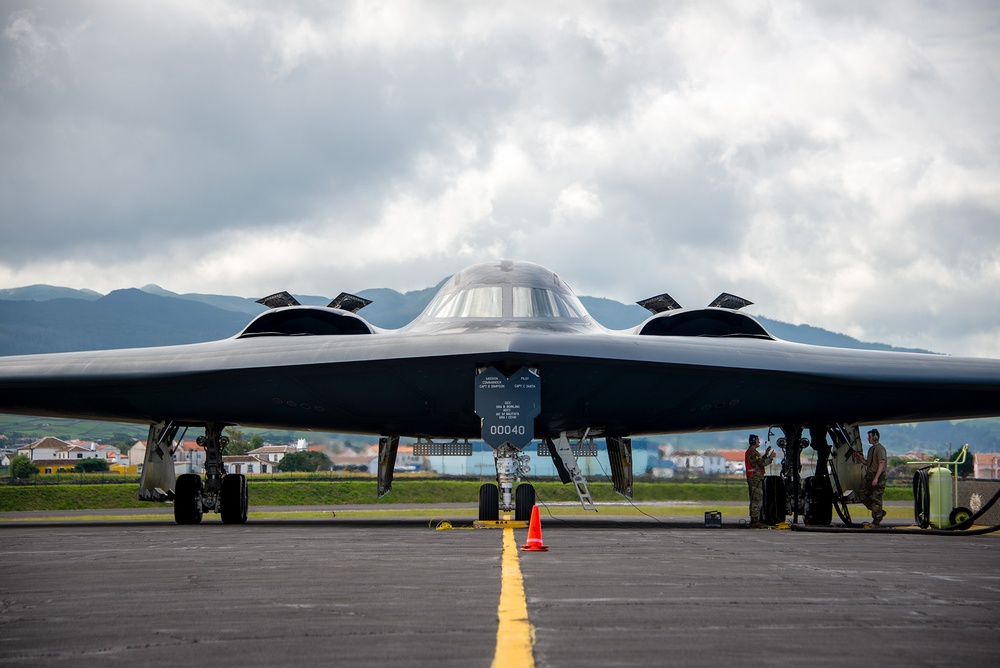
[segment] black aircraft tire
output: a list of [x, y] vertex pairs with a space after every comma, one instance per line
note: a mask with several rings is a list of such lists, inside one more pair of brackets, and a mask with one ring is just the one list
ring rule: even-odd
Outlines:
[[929, 499], [929, 489], [927, 469], [925, 468], [915, 472], [913, 478], [914, 516], [915, 523], [922, 529], [928, 528], [930, 524], [929, 519], [930, 504]]
[[762, 482], [763, 488], [763, 502], [760, 521], [768, 525], [775, 525], [784, 521], [786, 517], [786, 493], [783, 479], [779, 476], [765, 475]]
[[533, 508], [535, 504], [535, 488], [530, 483], [524, 483], [515, 488], [515, 521], [530, 521]]
[[950, 525], [954, 526], [966, 521], [972, 516], [972, 511], [964, 507], [954, 507], [949, 516]]
[[804, 511], [804, 524], [812, 526], [828, 526], [832, 523], [833, 503], [833, 493], [829, 478], [818, 478], [814, 476], [810, 476], [805, 479], [803, 486], [806, 505]]
[[247, 522], [248, 504], [246, 477], [241, 474], [229, 474], [223, 477], [220, 498], [221, 507], [220, 512], [222, 522], [226, 524], [243, 524]]
[[481, 486], [479, 492], [479, 521], [499, 521], [499, 490], [497, 485], [488, 483]]
[[175, 485], [174, 512], [176, 524], [186, 525], [199, 524], [202, 520], [203, 515], [200, 498], [202, 486], [201, 477], [196, 474], [183, 474], [177, 477]]

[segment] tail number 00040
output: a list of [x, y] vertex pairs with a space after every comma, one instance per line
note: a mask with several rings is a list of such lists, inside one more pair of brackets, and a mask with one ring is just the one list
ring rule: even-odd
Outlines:
[[525, 435], [525, 426], [521, 425], [490, 425], [490, 431], [491, 435]]

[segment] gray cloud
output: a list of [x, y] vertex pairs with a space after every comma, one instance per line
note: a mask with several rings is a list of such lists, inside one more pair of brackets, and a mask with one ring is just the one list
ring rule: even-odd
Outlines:
[[1000, 357], [1000, 324], [994, 291], [1000, 283], [1000, 133], [994, 120], [1000, 107], [1000, 11], [988, 4], [953, 7], [914, 3], [535, 4], [367, 3], [132, 3], [111, 0], [90, 3], [8, 2], [0, 19], [0, 285], [44, 282], [105, 290], [154, 282], [174, 290], [261, 294], [283, 288], [314, 294], [384, 285], [403, 290], [426, 287], [467, 264], [504, 255], [542, 262], [562, 274], [580, 292], [630, 301], [667, 290], [685, 304], [704, 304], [723, 289], [746, 295], [761, 314], [894, 343]]

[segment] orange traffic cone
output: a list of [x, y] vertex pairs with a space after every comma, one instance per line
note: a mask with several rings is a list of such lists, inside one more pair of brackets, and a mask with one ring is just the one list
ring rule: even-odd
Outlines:
[[527, 542], [521, 548], [522, 551], [548, 551], [549, 548], [543, 544], [539, 510], [537, 505], [533, 506], [531, 518], [529, 526]]

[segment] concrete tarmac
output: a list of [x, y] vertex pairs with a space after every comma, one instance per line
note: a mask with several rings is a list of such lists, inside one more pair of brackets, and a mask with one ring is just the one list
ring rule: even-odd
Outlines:
[[[237, 665], [244, 666], [321, 665], [490, 666], [495, 657], [503, 529], [432, 530], [425, 519], [253, 520], [245, 525], [176, 526], [166, 519], [149, 521], [0, 523], [0, 664], [32, 666]], [[534, 629], [533, 655], [538, 666], [763, 665], [854, 666], [997, 666], [1000, 658], [1000, 536], [907, 535], [900, 531], [841, 533], [742, 529], [724, 517], [723, 528], [708, 528], [693, 518], [552, 517], [542, 513], [543, 539], [550, 551], [519, 553], [529, 619]], [[527, 530], [514, 530], [518, 545], [525, 542]], [[454, 518], [455, 527], [469, 526], [469, 518]]]

